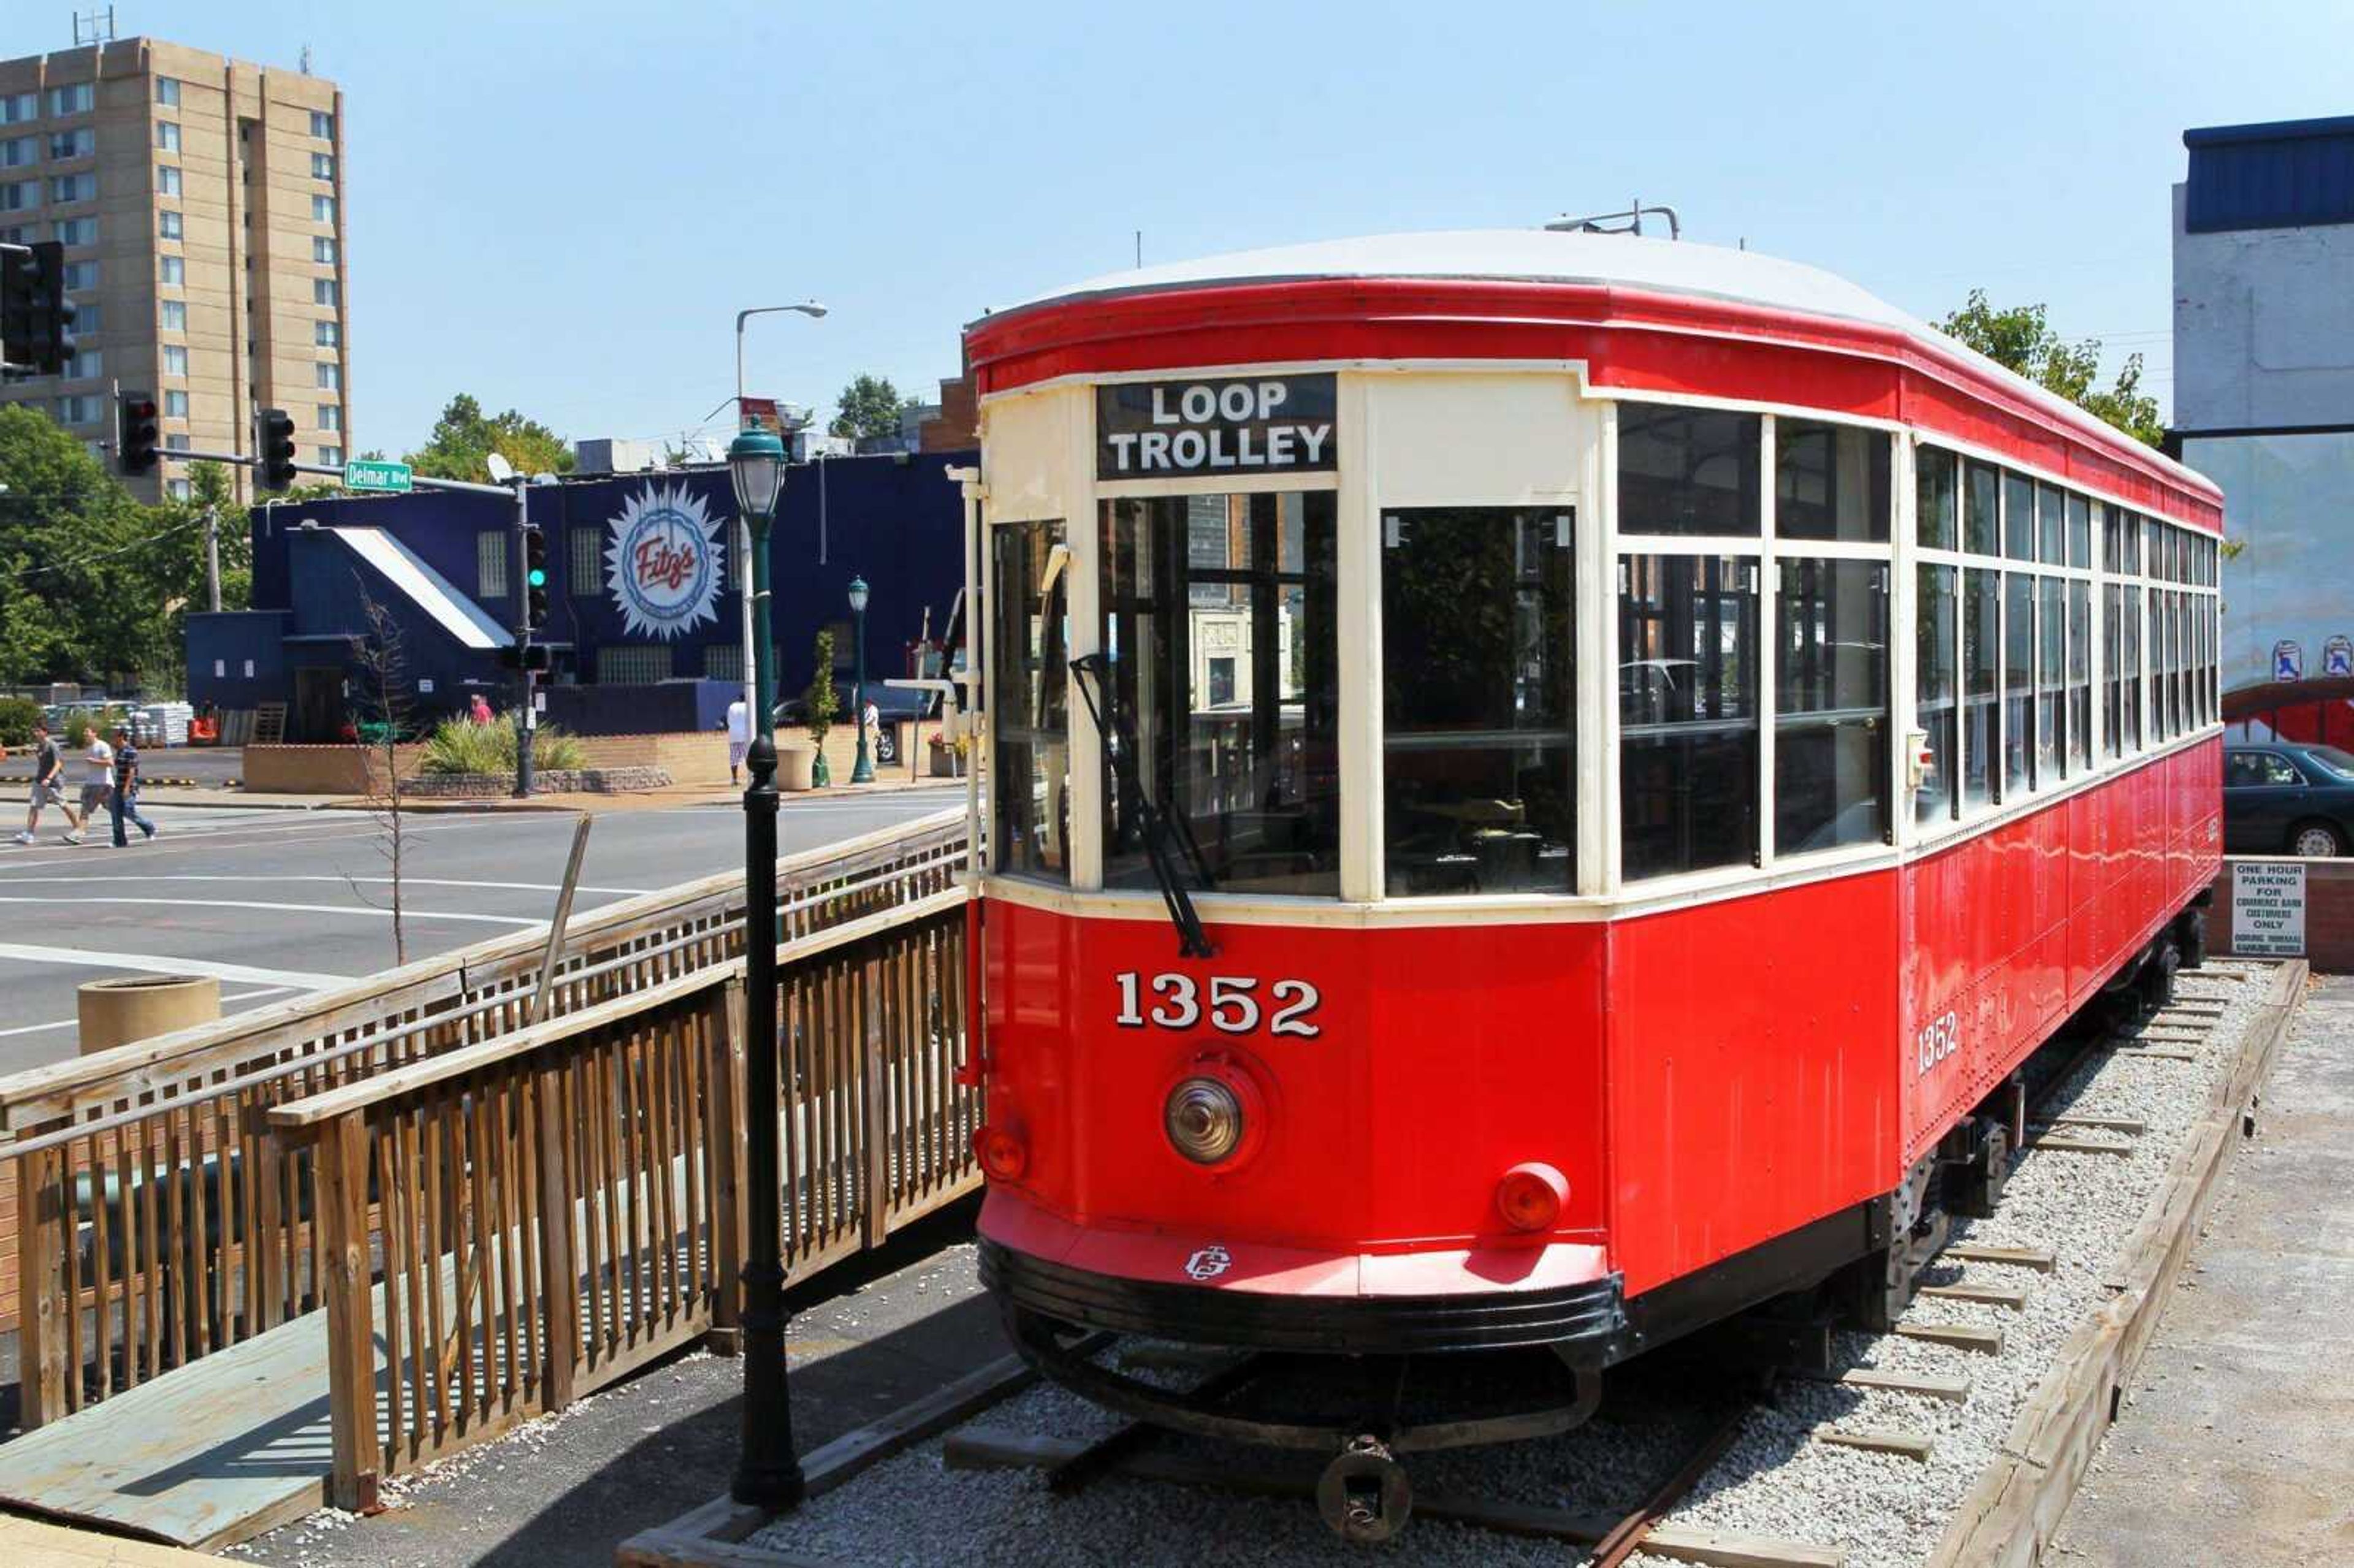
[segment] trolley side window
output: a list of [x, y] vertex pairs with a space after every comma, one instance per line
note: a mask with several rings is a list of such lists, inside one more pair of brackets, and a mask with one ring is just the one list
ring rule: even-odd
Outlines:
[[1973, 567], [1964, 570], [1962, 631], [1965, 696], [1963, 731], [1964, 802], [1968, 807], [1984, 807], [1994, 800], [1994, 756], [1997, 732], [1999, 573]]
[[2083, 579], [2068, 582], [2067, 679], [2068, 692], [2065, 745], [2066, 764], [2071, 772], [2082, 772], [2092, 763], [2090, 749], [2092, 708], [2091, 663], [2091, 585]]
[[1754, 537], [1760, 534], [1762, 424], [1759, 415], [1623, 401], [1617, 405], [1617, 466], [1619, 532], [1623, 535]]
[[1460, 508], [1401, 509], [1383, 514], [1382, 604], [1385, 890], [1392, 896], [1458, 893], [1567, 892], [1573, 890], [1576, 781], [1574, 737], [1573, 514], [1564, 509]]
[[2012, 799], [2035, 787], [2033, 765], [2037, 704], [2034, 686], [2035, 623], [2035, 578], [2030, 574], [2013, 572], [2004, 575], [2003, 697], [2004, 756], [2001, 799]]
[[1134, 731], [1133, 773], [1108, 773], [1105, 786], [1103, 875], [1107, 888], [1156, 885], [1144, 833], [1152, 811], [1172, 821], [1203, 885], [1214, 890], [1332, 896], [1339, 895], [1340, 818], [1335, 496], [1323, 490], [1106, 500], [1101, 514], [1103, 644], [1115, 722]]
[[1956, 758], [1956, 593], [1957, 567], [1925, 563], [1917, 567], [1916, 675], [1916, 719], [1926, 736], [1928, 763], [1914, 796], [1915, 821], [1930, 823], [1957, 817], [1959, 801], [1955, 768]]
[[1776, 854], [1788, 855], [1884, 840], [1888, 833], [1889, 724], [1888, 656], [1889, 567], [1881, 561], [1785, 558], [1777, 565], [1775, 784]]
[[1757, 859], [1757, 563], [1742, 557], [1631, 555], [1619, 562], [1622, 874], [1631, 881], [1728, 865], [1755, 864]]
[[2038, 673], [2036, 772], [2039, 782], [2047, 787], [2063, 779], [2068, 772], [2064, 759], [2068, 748], [2064, 672], [2067, 633], [2064, 608], [2066, 584], [2059, 577], [2046, 577], [2037, 579], [2038, 620]]
[[1862, 428], [1782, 417], [1776, 422], [1775, 532], [1781, 538], [1885, 544], [1889, 537], [1892, 441], [1882, 432]]
[[991, 652], [993, 667], [989, 718], [991, 728], [991, 866], [996, 871], [1067, 882], [1069, 874], [1066, 695], [1069, 653], [1063, 561], [1064, 524], [1059, 520], [997, 525], [992, 531]]

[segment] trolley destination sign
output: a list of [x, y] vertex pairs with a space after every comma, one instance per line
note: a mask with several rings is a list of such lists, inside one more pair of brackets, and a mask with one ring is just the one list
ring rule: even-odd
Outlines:
[[1225, 472], [1271, 473], [1329, 471], [1337, 468], [1335, 432], [1336, 376], [1329, 374], [1144, 382], [1101, 386], [1097, 389], [1098, 480], [1195, 476]]

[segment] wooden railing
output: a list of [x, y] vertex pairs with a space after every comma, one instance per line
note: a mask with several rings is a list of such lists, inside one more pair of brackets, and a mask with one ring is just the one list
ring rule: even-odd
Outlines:
[[[349, 1509], [373, 1506], [377, 1482], [567, 1403], [734, 1318], [737, 1264], [743, 1255], [743, 968], [733, 962], [270, 1109], [272, 1134], [317, 1159], [333, 1436], [332, 1499]], [[964, 895], [951, 888], [789, 940], [779, 951], [784, 1250], [790, 1277], [801, 1277], [972, 1189], [979, 1180], [969, 1152], [979, 1093], [956, 1083], [964, 1013]]]
[[[0, 1080], [0, 1329], [11, 1306], [19, 1339], [19, 1422], [28, 1429], [260, 1333], [319, 1304], [326, 1266], [313, 1153], [276, 1135], [267, 1118], [275, 1107], [366, 1082], [513, 1033], [531, 1016], [547, 938], [528, 930], [323, 993]], [[577, 1016], [689, 976], [720, 976], [741, 961], [743, 922], [742, 876], [724, 874], [613, 905], [572, 923], [549, 985], [549, 1018]], [[790, 941], [936, 896], [953, 887], [965, 832], [961, 812], [950, 812], [779, 862], [780, 927]]]

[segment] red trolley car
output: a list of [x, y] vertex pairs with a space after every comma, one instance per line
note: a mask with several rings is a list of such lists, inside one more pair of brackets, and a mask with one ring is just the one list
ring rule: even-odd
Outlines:
[[2018, 1138], [2021, 1064], [2103, 991], [2164, 991], [2179, 955], [2196, 955], [2219, 852], [2218, 493], [2208, 482], [1829, 274], [1761, 255], [1629, 237], [1530, 231], [1395, 236], [1250, 253], [1118, 275], [984, 318], [966, 336], [981, 394], [983, 470], [969, 484], [987, 725], [988, 819], [979, 883], [983, 1267], [1027, 1354], [1093, 1396], [1172, 1426], [1338, 1450], [1350, 1426], [1248, 1414], [1154, 1390], [1064, 1351], [1058, 1324], [1244, 1347], [1376, 1357], [1546, 1347], [1561, 1388], [1501, 1414], [1370, 1431], [1397, 1449], [1561, 1429], [1583, 1416], [1608, 1364], [1775, 1296], [1844, 1281], [1867, 1319], [1900, 1308], [1942, 1215], [1990, 1202]]

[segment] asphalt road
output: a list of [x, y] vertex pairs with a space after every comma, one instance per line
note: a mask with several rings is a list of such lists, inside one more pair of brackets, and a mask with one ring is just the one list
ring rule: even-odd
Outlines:
[[[141, 747], [143, 772], [152, 786], [169, 780], [189, 779], [201, 788], [219, 788], [242, 778], [242, 747]], [[31, 748], [12, 748], [8, 756], [0, 761], [0, 785], [28, 785], [32, 777], [33, 755]], [[69, 792], [77, 797], [86, 769], [79, 753], [67, 757], [67, 776]], [[27, 791], [19, 789], [15, 794], [20, 814]]]
[[[56, 841], [62, 821], [48, 812], [37, 847], [0, 841], [0, 1074], [69, 1057], [78, 1050], [76, 987], [91, 980], [132, 973], [189, 972], [217, 975], [228, 1013], [395, 967], [383, 832], [366, 813], [343, 811], [151, 806], [160, 838], [116, 851], [98, 833], [78, 849]], [[552, 914], [576, 819], [567, 813], [411, 815], [405, 829], [404, 923], [409, 960], [543, 923]], [[591, 833], [575, 913], [742, 864], [743, 816], [731, 806], [599, 814]], [[780, 813], [780, 842], [787, 853], [840, 841], [960, 803], [960, 786], [855, 797], [789, 800]]]

